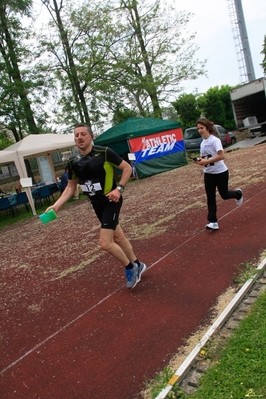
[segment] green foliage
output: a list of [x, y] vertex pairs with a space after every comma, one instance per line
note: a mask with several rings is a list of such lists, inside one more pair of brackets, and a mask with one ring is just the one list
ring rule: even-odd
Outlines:
[[174, 373], [171, 369], [170, 367], [165, 367], [162, 372], [155, 376], [154, 380], [153, 380], [148, 383], [147, 382], [147, 387], [149, 390], [152, 398], [155, 398], [160, 392], [163, 388], [165, 388]]
[[135, 112], [134, 111], [129, 109], [124, 109], [123, 108], [115, 110], [113, 117], [113, 121], [112, 119], [113, 125], [114, 125], [118, 124], [122, 122], [130, 117], [138, 117], [139, 115]]
[[199, 117], [204, 116], [208, 118], [217, 124], [219, 124], [229, 130], [235, 130], [235, 123], [232, 108], [230, 94], [231, 87], [227, 85], [225, 86], [210, 88], [206, 93], [201, 95], [189, 94], [183, 94], [178, 97], [176, 101], [172, 103], [178, 114], [178, 119], [182, 124], [183, 131], [187, 128], [195, 126], [196, 121]]
[[0, 150], [2, 150], [8, 147], [13, 144], [14, 144], [14, 140], [11, 139], [5, 130], [0, 129]]
[[235, 123], [232, 108], [230, 96], [230, 90], [233, 88], [228, 85], [219, 87], [217, 86], [209, 89], [206, 93], [199, 97], [198, 101], [198, 105], [201, 110], [203, 115], [214, 122], [214, 123], [219, 124], [229, 130], [235, 130]]
[[193, 94], [181, 94], [176, 101], [172, 103], [172, 104], [177, 112], [178, 116], [178, 120], [181, 122], [183, 130], [190, 127], [195, 126], [197, 119], [199, 119], [201, 113], [199, 109], [197, 96]]
[[175, 121], [179, 121], [180, 123], [179, 117], [177, 112], [173, 106], [172, 103], [171, 105], [163, 108], [162, 111], [162, 115], [163, 119], [168, 120]]
[[[22, 138], [24, 132], [31, 133], [43, 133], [56, 130], [55, 125], [62, 125], [61, 131], [69, 131], [76, 122], [86, 122], [102, 131], [103, 123], [107, 121], [116, 123], [132, 115], [147, 117], [160, 117], [175, 118], [174, 114], [165, 110], [170, 110], [172, 96], [180, 93], [182, 81], [195, 79], [204, 74], [205, 60], [201, 61], [194, 59], [198, 48], [193, 44], [194, 36], [187, 33], [186, 28], [192, 14], [179, 11], [176, 4], [166, 5], [160, 0], [154, 0], [152, 4], [146, 0], [141, 3], [131, 0], [124, 0], [116, 4], [100, 1], [77, 4], [66, 0], [62, 2], [43, 2], [51, 17], [47, 29], [43, 28], [38, 35], [34, 30], [26, 30], [22, 25], [21, 15], [29, 16], [31, 0], [19, 2], [5, 2], [1, 15], [0, 27], [4, 33], [1, 40], [0, 68], [0, 115], [17, 140]], [[228, 110], [231, 106], [226, 89], [223, 95], [220, 89], [219, 92], [202, 102], [206, 116], [215, 117], [214, 121], [231, 130], [233, 119]], [[193, 95], [183, 95], [173, 103], [178, 115], [176, 119], [180, 120], [184, 128], [194, 125], [202, 111], [198, 97]], [[210, 113], [210, 102], [215, 104], [215, 115]], [[48, 110], [47, 103], [52, 104]]]
[[166, 399], [186, 399], [186, 395], [182, 389], [177, 385], [175, 386], [174, 386], [173, 390], [171, 390], [168, 394]]
[[261, 65], [263, 69], [264, 75], [266, 75], [266, 34], [264, 37], [263, 50], [261, 52], [262, 55], [264, 55], [263, 61], [262, 61]]
[[[117, 113], [113, 120], [121, 120], [128, 114], [145, 117], [150, 116], [162, 117], [162, 104], [169, 104], [169, 92], [175, 93], [180, 90], [180, 81], [188, 79], [194, 79], [203, 73], [204, 62], [193, 61], [197, 47], [193, 45], [194, 36], [185, 37], [185, 28], [191, 15], [171, 8], [166, 9], [160, 0], [156, 0], [152, 5], [146, 1], [140, 3], [130, 0], [125, 0], [115, 6], [112, 2], [85, 2], [81, 7], [69, 2], [56, 12], [49, 2], [44, 3], [55, 20], [50, 25], [49, 36], [40, 38], [40, 51], [45, 50], [49, 57], [50, 70], [55, 76], [60, 85], [60, 97], [58, 101], [61, 112], [57, 112], [58, 122], [70, 125], [80, 120], [99, 125], [102, 119], [108, 117], [112, 120], [112, 114]], [[54, 35], [50, 35], [52, 29]]]
[[255, 278], [255, 277], [258, 272], [258, 270], [251, 264], [247, 262], [243, 262], [245, 263], [241, 263], [237, 268], [239, 275], [234, 278], [234, 282], [235, 282], [238, 284], [243, 284], [248, 280], [251, 278]]
[[32, 133], [39, 133], [35, 120], [31, 102], [32, 98], [34, 97], [33, 92], [36, 87], [36, 75], [33, 71], [33, 65], [31, 64], [28, 69], [26, 64], [30, 63], [31, 49], [31, 45], [26, 46], [24, 42], [28, 40], [27, 31], [22, 25], [21, 20], [29, 16], [32, 3], [30, 0], [21, 1], [1, 2], [0, 9], [0, 28], [1, 32], [0, 43], [0, 106], [0, 114], [1, 120], [5, 127], [13, 132], [16, 141], [20, 140], [23, 136], [23, 132]]

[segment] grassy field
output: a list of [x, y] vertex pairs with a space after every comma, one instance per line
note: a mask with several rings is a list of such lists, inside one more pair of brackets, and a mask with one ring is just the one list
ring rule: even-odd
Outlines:
[[[0, 216], [0, 229], [17, 223], [31, 218], [36, 216], [33, 215], [29, 204], [28, 207], [28, 212], [24, 205], [20, 205], [22, 206], [16, 207], [14, 216], [13, 218], [11, 212], [1, 211]], [[58, 200], [59, 194], [57, 193], [55, 194], [54, 195], [54, 201], [52, 198], [51, 203], [52, 204], [49, 204], [43, 201], [42, 204], [40, 204], [36, 205], [36, 211], [37, 215], [39, 215], [43, 213], [47, 207], [54, 203], [57, 198]], [[65, 204], [68, 205], [72, 203], [77, 200], [71, 199]], [[80, 194], [80, 200], [85, 199], [87, 198], [82, 194]]]

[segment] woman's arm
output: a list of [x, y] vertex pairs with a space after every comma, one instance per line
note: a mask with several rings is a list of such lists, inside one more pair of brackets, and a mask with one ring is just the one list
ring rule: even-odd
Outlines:
[[225, 159], [225, 155], [223, 150], [219, 150], [216, 155], [212, 156], [212, 157], [207, 159], [203, 158], [200, 159], [202, 160], [195, 162], [199, 165], [204, 166], [208, 164], [217, 162]]

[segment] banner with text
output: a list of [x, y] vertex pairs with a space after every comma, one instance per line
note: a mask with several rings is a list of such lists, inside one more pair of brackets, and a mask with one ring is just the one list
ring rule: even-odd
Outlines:
[[149, 135], [131, 139], [129, 141], [129, 145], [132, 153], [135, 153], [136, 159], [134, 163], [137, 164], [146, 161], [178, 152], [185, 150], [182, 132], [181, 128], [174, 129]]

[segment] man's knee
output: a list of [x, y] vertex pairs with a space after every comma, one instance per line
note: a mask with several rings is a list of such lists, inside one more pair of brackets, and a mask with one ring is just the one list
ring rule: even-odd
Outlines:
[[111, 249], [113, 240], [106, 239], [105, 237], [100, 237], [99, 242], [100, 248], [104, 251], [109, 252]]
[[115, 235], [114, 236], [114, 242], [119, 245], [125, 240], [125, 236], [117, 235], [119, 236]]

